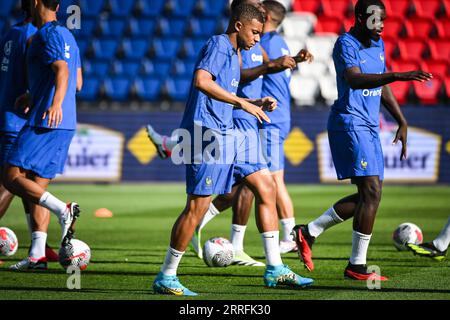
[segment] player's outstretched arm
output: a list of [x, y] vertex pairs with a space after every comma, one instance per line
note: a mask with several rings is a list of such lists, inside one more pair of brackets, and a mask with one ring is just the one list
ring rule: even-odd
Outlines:
[[355, 66], [346, 70], [344, 75], [346, 80], [352, 89], [356, 90], [359, 89], [371, 89], [384, 86], [393, 82], [400, 81], [418, 81], [422, 82], [431, 80], [433, 78], [432, 74], [422, 71], [415, 71], [399, 73], [398, 72], [379, 74], [366, 74], [361, 72], [360, 68]]
[[407, 158], [407, 146], [408, 126], [407, 122], [395, 97], [389, 85], [384, 85], [382, 91], [382, 102], [388, 111], [394, 118], [397, 122], [399, 126], [396, 136], [393, 142], [395, 145], [400, 140], [402, 144], [402, 149], [400, 159], [403, 160]]
[[63, 117], [62, 106], [65, 96], [67, 92], [69, 77], [69, 71], [67, 63], [63, 60], [59, 60], [52, 63], [51, 67], [55, 75], [55, 92], [52, 104], [48, 110], [43, 114], [43, 119], [48, 118], [47, 124], [51, 128], [57, 128], [61, 124]]
[[194, 86], [199, 90], [209, 97], [216, 100], [223, 102], [228, 103], [249, 113], [256, 117], [261, 123], [263, 120], [270, 123], [270, 120], [261, 108], [247, 101], [232, 94], [224, 89], [215, 82], [213, 78], [212, 74], [205, 70], [200, 69], [196, 71], [194, 78]]

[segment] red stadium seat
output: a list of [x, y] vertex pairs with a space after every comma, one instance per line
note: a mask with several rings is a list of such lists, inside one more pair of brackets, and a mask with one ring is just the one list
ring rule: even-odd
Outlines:
[[407, 72], [417, 70], [419, 69], [419, 65], [417, 62], [413, 61], [400, 60], [396, 60], [391, 63], [391, 68], [393, 72]]
[[354, 17], [350, 17], [352, 18], [345, 18], [343, 22], [345, 31], [347, 32], [354, 26], [355, 22], [355, 21]]
[[442, 0], [442, 1], [447, 18], [448, 17], [450, 17], [450, 0]]
[[450, 39], [435, 39], [437, 40], [433, 40], [429, 41], [429, 45], [431, 54], [431, 57], [435, 60], [450, 60]]
[[406, 17], [410, 10], [411, 5], [410, 0], [388, 0], [384, 2], [386, 3], [385, 4], [388, 17], [396, 17], [404, 19]]
[[318, 0], [295, 0], [292, 7], [294, 12], [306, 12], [317, 13], [319, 9], [320, 1]]
[[385, 52], [387, 63], [390, 64], [391, 60], [395, 59], [395, 55], [397, 46], [397, 40], [394, 39], [396, 38], [383, 38], [385, 46]]
[[329, 16], [321, 16], [323, 17], [319, 17], [318, 21], [315, 27], [315, 32], [318, 33], [327, 33], [331, 32], [332, 33], [341, 34], [343, 27], [342, 19], [337, 17]]
[[406, 39], [404, 40], [399, 40], [400, 57], [405, 60], [411, 60], [418, 61], [422, 59], [422, 55], [426, 47], [424, 42], [420, 40]]
[[446, 77], [444, 81], [445, 81], [445, 87], [448, 99], [449, 97], [450, 99], [450, 77]]
[[415, 15], [419, 17], [425, 17], [433, 19], [435, 18], [441, 7], [441, 1], [439, 0], [413, 0], [413, 5], [415, 9]]
[[328, 16], [332, 16], [336, 17], [341, 18], [348, 16], [349, 10], [351, 5], [349, 0], [322, 0], [322, 11], [323, 15]]
[[437, 20], [436, 23], [435, 21], [437, 30], [438, 36], [439, 38], [443, 38], [450, 39], [450, 19], [445, 19], [441, 20]]
[[431, 32], [434, 28], [434, 21], [429, 18], [415, 17], [405, 22], [406, 29], [407, 31], [408, 37], [418, 40], [425, 40], [430, 38]]
[[388, 85], [391, 87], [392, 91], [398, 102], [398, 103], [403, 104], [407, 103], [409, 92], [410, 91], [411, 83], [409, 82], [395, 82]]
[[439, 94], [442, 87], [443, 81], [438, 77], [434, 77], [431, 81], [425, 82], [416, 82], [418, 81], [413, 82], [414, 89], [417, 96], [420, 100], [421, 103], [426, 104], [438, 104], [439, 100]]
[[422, 70], [432, 73], [435, 76], [437, 76], [443, 79], [448, 75], [450, 75], [449, 72], [449, 65], [446, 61], [433, 60], [429, 61], [425, 61], [421, 63], [421, 66]]
[[403, 33], [404, 27], [404, 19], [401, 19], [397, 17], [393, 17], [385, 20], [384, 24], [383, 37], [390, 37], [397, 38]]

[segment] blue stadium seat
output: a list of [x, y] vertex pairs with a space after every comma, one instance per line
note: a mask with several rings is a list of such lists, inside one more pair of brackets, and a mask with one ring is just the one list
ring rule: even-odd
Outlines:
[[1, 0], [0, 3], [0, 17], [6, 17], [10, 16], [11, 12], [16, 4], [17, 4], [17, 1], [15, 0]]
[[227, 7], [228, 1], [208, 0], [200, 0], [198, 3], [197, 7], [198, 9], [198, 13], [202, 16], [218, 18], [220, 17]]
[[128, 100], [132, 83], [128, 77], [117, 76], [113, 76], [115, 77], [108, 78], [104, 81], [105, 91], [106, 96], [110, 99], [115, 101], [119, 101], [123, 102]]
[[157, 38], [153, 40], [152, 44], [152, 51], [154, 54], [155, 59], [162, 61], [169, 61], [176, 57], [180, 48], [180, 39], [173, 38], [169, 39], [161, 38]]
[[149, 18], [142, 18], [136, 19], [134, 18], [130, 20], [128, 30], [130, 36], [137, 37], [143, 37], [154, 34], [154, 32], [156, 24], [155, 19]]
[[81, 20], [81, 28], [78, 30], [74, 30], [74, 34], [77, 39], [81, 38], [85, 38], [87, 39], [91, 37], [95, 32], [95, 31], [97, 24], [97, 20], [92, 18], [86, 18]]
[[126, 39], [122, 41], [124, 55], [126, 59], [142, 59], [148, 52], [150, 43], [149, 43], [148, 39], [136, 39], [132, 38], [134, 39]]
[[93, 101], [98, 100], [100, 96], [101, 82], [99, 78], [92, 76], [85, 76], [83, 80], [83, 87], [81, 91], [77, 95], [80, 100], [87, 101]]
[[99, 23], [99, 27], [101, 35], [104, 37], [118, 37], [120, 38], [123, 34], [125, 30], [126, 23], [124, 19], [120, 19], [116, 18], [114, 19], [101, 19]]
[[96, 58], [110, 60], [115, 57], [116, 52], [118, 47], [118, 42], [117, 40], [109, 39], [96, 39], [93, 41], [93, 45], [94, 55]]
[[127, 77], [131, 79], [131, 78], [135, 78], [139, 73], [140, 69], [140, 63], [137, 61], [122, 60], [118, 60], [113, 63], [113, 74], [115, 75]]
[[166, 0], [139, 0], [138, 4], [137, 5], [137, 10], [139, 14], [140, 15], [146, 17], [159, 17], [162, 12], [164, 7], [165, 1]]
[[[83, 60], [83, 58], [86, 54], [87, 50], [89, 46], [89, 44], [88, 40], [84, 39], [77, 39], [77, 44], [79, 48], [80, 54], [81, 59]], [[83, 64], [83, 61], [82, 62]]]
[[142, 71], [145, 75], [157, 77], [162, 80], [166, 79], [170, 73], [171, 69], [171, 63], [166, 61], [154, 61], [146, 59], [141, 62], [141, 67]]
[[0, 19], [0, 37], [3, 36], [4, 32], [6, 31], [5, 29], [6, 21], [2, 19], [1, 21]]
[[109, 72], [110, 66], [109, 62], [108, 62], [104, 60], [99, 60], [93, 59], [95, 60], [88, 60], [82, 61], [83, 71], [86, 75], [91, 76], [95, 76], [101, 78], [103, 78], [107, 76]]
[[116, 17], [120, 17], [125, 18], [131, 15], [133, 10], [135, 7], [136, 1], [134, 0], [109, 0], [109, 8], [111, 12], [112, 15]]
[[189, 25], [189, 31], [192, 36], [197, 37], [209, 37], [215, 34], [217, 29], [218, 24], [217, 19], [209, 18], [203, 18], [199, 19], [191, 19]]
[[188, 97], [190, 89], [191, 83], [191, 78], [170, 78], [166, 80], [165, 85], [168, 94], [171, 99], [175, 101], [186, 101]]
[[186, 78], [192, 77], [194, 70], [196, 61], [194, 60], [185, 60], [177, 59], [173, 64], [173, 73], [175, 76], [184, 77], [188, 77]]
[[98, 17], [100, 13], [103, 9], [105, 4], [105, 0], [94, 0], [96, 1], [90, 0], [79, 0], [79, 5], [81, 9], [81, 11], [84, 17], [87, 17], [98, 18]]
[[168, 0], [166, 6], [165, 5], [166, 11], [166, 13], [170, 15], [171, 16], [176, 17], [187, 18], [191, 16], [193, 10], [196, 3], [196, 0]]
[[159, 99], [160, 94], [162, 85], [162, 81], [157, 77], [149, 76], [139, 77], [135, 80], [135, 85], [137, 96], [141, 99], [147, 101], [155, 101]]
[[160, 18], [157, 24], [157, 31], [158, 35], [163, 36], [174, 37], [174, 36], [178, 37], [182, 37], [185, 35], [185, 31], [187, 26], [187, 21], [184, 19], [174, 18], [170, 19], [164, 18]]
[[183, 43], [183, 47], [182, 52], [183, 52], [183, 56], [189, 59], [196, 59], [198, 56], [201, 50], [204, 46], [206, 43], [207, 39], [196, 39], [186, 38]]

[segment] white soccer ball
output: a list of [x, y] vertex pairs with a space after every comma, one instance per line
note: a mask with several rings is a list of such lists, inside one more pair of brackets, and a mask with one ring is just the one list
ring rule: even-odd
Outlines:
[[410, 243], [417, 245], [423, 243], [423, 235], [421, 229], [416, 225], [412, 223], [403, 223], [394, 231], [393, 236], [393, 242], [395, 247], [400, 251], [406, 251], [407, 247], [406, 245]]
[[208, 266], [213, 267], [225, 267], [229, 266], [232, 262], [234, 258], [234, 252], [233, 247], [230, 241], [224, 238], [220, 237], [216, 237], [208, 240], [205, 244], [203, 248], [203, 259]]
[[60, 248], [59, 253], [59, 261], [63, 268], [66, 269], [71, 266], [79, 268], [81, 270], [85, 270], [90, 262], [91, 256], [91, 251], [88, 245], [82, 241], [77, 239], [71, 239]]
[[17, 252], [18, 246], [18, 241], [17, 237], [14, 232], [10, 229], [5, 227], [1, 227], [0, 230], [0, 255], [7, 256], [12, 256]]

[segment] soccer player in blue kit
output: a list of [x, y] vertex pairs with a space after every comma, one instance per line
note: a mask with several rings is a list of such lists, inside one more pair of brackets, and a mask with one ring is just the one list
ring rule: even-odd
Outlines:
[[[200, 146], [200, 152], [203, 156], [199, 162], [197, 149], [197, 143], [188, 147], [194, 149], [194, 154], [190, 157], [191, 163], [186, 164], [187, 203], [185, 208], [172, 229], [171, 242], [163, 265], [153, 284], [154, 292], [162, 294], [193, 296], [197, 294], [184, 287], [176, 276], [179, 263], [194, 233], [196, 227], [208, 209], [214, 194], [225, 194], [231, 192], [236, 154], [235, 140], [231, 139], [231, 151], [228, 146], [230, 142], [228, 138], [234, 136], [233, 110], [235, 106], [253, 115], [260, 121], [270, 121], [263, 109], [273, 110], [277, 103], [271, 98], [264, 98], [257, 100], [248, 100], [235, 96], [240, 78], [240, 68], [238, 54], [240, 49], [248, 50], [259, 41], [264, 21], [262, 13], [252, 5], [244, 4], [237, 7], [232, 13], [228, 30], [225, 34], [212, 37], [202, 49], [196, 64], [193, 82], [181, 126], [192, 135], [213, 132], [215, 139], [223, 142], [215, 153], [223, 154], [232, 161], [216, 163], [207, 161], [215, 157], [208, 147]], [[267, 267], [263, 278], [267, 287], [282, 285], [301, 287], [312, 284], [312, 280], [298, 276], [282, 263], [278, 245], [278, 226], [276, 210], [275, 186], [267, 170], [255, 165], [253, 173], [243, 179], [256, 195], [257, 225], [262, 237], [266, 257]]]
[[355, 7], [355, 25], [350, 31], [339, 37], [334, 47], [333, 56], [337, 74], [338, 98], [332, 107], [328, 123], [329, 139], [333, 160], [339, 180], [350, 179], [357, 187], [357, 193], [340, 200], [317, 219], [307, 225], [299, 225], [294, 228], [293, 234], [298, 246], [299, 253], [306, 268], [312, 271], [314, 267], [311, 249], [315, 239], [327, 229], [353, 217], [352, 253], [344, 274], [345, 278], [356, 280], [372, 280], [387, 281], [386, 277], [368, 271], [366, 264], [368, 248], [372, 233], [378, 207], [380, 203], [384, 176], [384, 160], [379, 135], [379, 122], [380, 104], [382, 103], [400, 125], [393, 143], [402, 142], [401, 161], [407, 157], [407, 122], [388, 84], [397, 81], [429, 81], [433, 75], [420, 71], [414, 71], [402, 73], [387, 73], [384, 45], [381, 35], [383, 31], [386, 17], [385, 6], [381, 0], [359, 0]]
[[[56, 214], [62, 227], [62, 241], [66, 236], [73, 234], [74, 223], [80, 212], [78, 205], [74, 203], [66, 204], [45, 190], [56, 174], [63, 172], [70, 144], [76, 130], [76, 91], [81, 89], [82, 82], [79, 50], [73, 35], [56, 21], [56, 13], [59, 7], [59, 0], [34, 0], [31, 7], [33, 24], [39, 28], [32, 39], [27, 52], [27, 75], [29, 87], [29, 117], [26, 124], [19, 134], [7, 158], [4, 180], [5, 185], [8, 190], [31, 204], [33, 224], [32, 243], [29, 257], [12, 266], [11, 270], [22, 271], [29, 270], [46, 269], [45, 246], [49, 220], [46, 208]], [[25, 96], [21, 101], [26, 101]]]
[[[0, 42], [0, 61], [1, 65], [0, 74], [0, 154], [0, 172], [3, 172], [3, 168], [10, 150], [14, 144], [20, 131], [26, 123], [27, 117], [25, 113], [15, 108], [16, 99], [23, 95], [27, 90], [27, 86], [25, 66], [25, 60], [27, 47], [27, 43], [37, 30], [32, 24], [31, 9], [31, 0], [21, 0], [21, 9], [26, 15], [23, 21], [13, 26], [3, 38]], [[0, 174], [0, 219], [4, 216], [10, 205], [14, 197], [3, 185], [2, 178]], [[29, 231], [31, 236], [32, 230], [30, 211], [30, 206], [24, 201], [23, 203]], [[49, 261], [58, 261], [58, 255], [46, 244], [46, 256]]]

